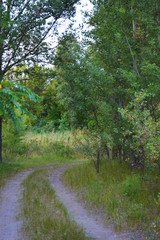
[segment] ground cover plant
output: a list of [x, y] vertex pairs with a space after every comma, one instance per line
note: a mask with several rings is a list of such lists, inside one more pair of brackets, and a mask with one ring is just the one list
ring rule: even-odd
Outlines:
[[24, 239], [35, 240], [42, 240], [46, 239], [51, 240], [85, 240], [90, 239], [85, 236], [81, 228], [71, 221], [67, 212], [67, 211], [62, 204], [58, 202], [54, 191], [51, 187], [47, 178], [48, 176], [48, 170], [39, 170], [29, 175], [29, 177], [25, 180], [23, 184], [24, 188], [23, 200], [23, 214], [22, 214], [24, 221]]
[[113, 161], [112, 166], [107, 163], [101, 164], [100, 172], [98, 175], [93, 163], [77, 166], [66, 171], [63, 177], [64, 183], [72, 189], [76, 191], [81, 199], [87, 203], [87, 207], [97, 209], [102, 215], [107, 222], [113, 222], [116, 230], [129, 229], [135, 230], [136, 229], [142, 230], [144, 234], [144, 239], [160, 239], [160, 233], [159, 229], [160, 225], [159, 215], [160, 209], [160, 199], [159, 178], [156, 174], [153, 176], [147, 174], [145, 175], [137, 171], [137, 172], [132, 173], [130, 168], [126, 165], [120, 164], [116, 161]]

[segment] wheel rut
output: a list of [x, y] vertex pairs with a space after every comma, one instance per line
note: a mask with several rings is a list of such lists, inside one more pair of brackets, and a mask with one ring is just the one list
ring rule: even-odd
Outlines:
[[18, 217], [20, 209], [20, 203], [19, 199], [21, 199], [22, 191], [21, 184], [24, 180], [32, 171], [30, 169], [29, 171], [21, 172], [17, 174], [13, 177], [9, 179], [5, 185], [5, 187], [1, 190], [0, 197], [0, 240], [22, 240], [20, 237], [20, 232], [22, 224], [22, 222]]
[[90, 237], [94, 239], [109, 240], [129, 240], [133, 239], [133, 235], [129, 233], [118, 234], [114, 232], [113, 228], [109, 226], [109, 227], [104, 226], [104, 225], [100, 220], [98, 215], [94, 214], [89, 214], [88, 212], [78, 200], [76, 194], [72, 192], [69, 191], [64, 185], [61, 180], [62, 175], [66, 169], [67, 168], [60, 168], [58, 169], [54, 169], [52, 173], [49, 177], [49, 178], [51, 185], [56, 192], [57, 195], [59, 199], [67, 209], [69, 214], [72, 219], [82, 226], [86, 234], [86, 236]]
[[21, 205], [20, 200], [22, 196], [23, 190], [21, 184], [29, 174], [36, 170], [41, 169], [51, 169], [50, 172], [49, 180], [59, 199], [62, 203], [67, 209], [70, 216], [78, 224], [83, 227], [86, 235], [87, 236], [94, 239], [109, 240], [127, 240], [136, 239], [140, 240], [142, 238], [133, 238], [133, 234], [128, 233], [120, 234], [115, 233], [112, 227], [105, 227], [98, 216], [94, 214], [89, 214], [82, 204], [78, 200], [76, 194], [69, 191], [69, 189], [65, 187], [61, 180], [62, 175], [66, 169], [73, 166], [68, 164], [61, 166], [62, 167], [55, 165], [49, 166], [32, 169], [21, 172], [17, 174], [13, 177], [8, 180], [3, 188], [0, 193], [0, 240], [24, 240], [21, 236], [21, 231], [23, 224], [22, 220], [18, 217], [20, 214]]

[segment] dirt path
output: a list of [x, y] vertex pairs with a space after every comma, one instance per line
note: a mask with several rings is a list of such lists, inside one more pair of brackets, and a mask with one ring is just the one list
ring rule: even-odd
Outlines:
[[[0, 240], [23, 240], [23, 236], [21, 239], [21, 236], [20, 231], [23, 223], [18, 216], [20, 213], [20, 201], [22, 194], [23, 190], [21, 186], [21, 184], [28, 175], [32, 172], [36, 170], [43, 169], [47, 169], [55, 167], [56, 168], [60, 166], [64, 166], [64, 164], [53, 164], [55, 165], [50, 165], [27, 170], [19, 173], [9, 179], [6, 183], [4, 187], [0, 192]], [[69, 164], [65, 164], [66, 167]]]
[[[126, 234], [128, 233], [122, 234], [116, 234], [111, 227], [105, 227], [101, 221], [100, 222], [99, 217], [94, 214], [88, 214], [88, 211], [79, 203], [77, 198], [75, 194], [70, 192], [63, 184], [60, 178], [66, 168], [60, 168], [53, 170], [53, 171], [49, 178], [52, 186], [60, 200], [68, 210], [69, 213], [72, 219], [74, 220], [83, 227], [86, 233], [86, 236], [91, 237], [94, 239], [109, 240], [129, 240], [134, 239], [132, 234]], [[138, 240], [141, 238], [135, 238]]]
[[[63, 184], [60, 179], [60, 178], [63, 173], [69, 166], [67, 163], [67, 166], [61, 165], [61, 168], [57, 168], [57, 165], [53, 166], [54, 165], [30, 170], [19, 173], [10, 179], [8, 181], [5, 186], [0, 193], [0, 240], [22, 240], [20, 232], [23, 223], [22, 220], [18, 219], [18, 215], [20, 214], [20, 201], [22, 194], [23, 189], [21, 188], [21, 184], [28, 175], [35, 170], [45, 168], [51, 168], [56, 167], [51, 173], [49, 178], [52, 186], [56, 192], [60, 200], [67, 208], [69, 213], [74, 220], [83, 227], [86, 233], [86, 236], [91, 237], [96, 239], [107, 240], [129, 240], [134, 239], [132, 234], [126, 234], [116, 235], [111, 227], [106, 228], [101, 222], [97, 220], [97, 215], [88, 215], [87, 211], [77, 200], [76, 195], [70, 192]], [[141, 238], [134, 238], [138, 240]]]
[[0, 194], [0, 240], [18, 240], [20, 237], [20, 232], [22, 224], [22, 221], [18, 220], [18, 216], [20, 207], [20, 203], [19, 200], [21, 197], [22, 190], [20, 186], [23, 181], [31, 172], [31, 170], [23, 172], [17, 174], [8, 181], [5, 186], [2, 190]]

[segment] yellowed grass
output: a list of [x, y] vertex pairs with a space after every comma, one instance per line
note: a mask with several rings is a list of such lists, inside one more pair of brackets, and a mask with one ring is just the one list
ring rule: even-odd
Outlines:
[[35, 141], [39, 144], [46, 145], [49, 143], [56, 143], [61, 142], [65, 145], [69, 145], [71, 147], [73, 145], [74, 137], [72, 132], [70, 131], [59, 132], [57, 131], [58, 132], [44, 133], [37, 133], [37, 134], [30, 132], [28, 132], [25, 136], [23, 140], [26, 142]]

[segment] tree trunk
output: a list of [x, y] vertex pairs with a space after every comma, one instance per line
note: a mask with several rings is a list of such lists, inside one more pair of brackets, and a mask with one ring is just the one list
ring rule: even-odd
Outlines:
[[107, 145], [105, 145], [105, 147], [108, 159], [109, 164], [111, 165], [111, 162], [109, 150]]
[[142, 151], [141, 155], [141, 159], [142, 165], [141, 163], [142, 167], [143, 175], [145, 172], [145, 153], [144, 148], [145, 147], [141, 146], [141, 153]]
[[99, 175], [100, 165], [100, 150], [98, 148], [97, 153], [97, 172]]
[[123, 151], [123, 162], [127, 161], [126, 160], [126, 154], [124, 150]]
[[120, 146], [118, 150], [119, 154], [119, 162], [121, 165], [122, 161], [122, 151]]
[[0, 115], [0, 164], [2, 161], [2, 118]]
[[116, 148], [113, 148], [112, 151], [112, 157], [113, 161], [115, 159], [117, 159], [118, 155], [118, 153]]
[[[157, 0], [156, 6], [157, 20], [157, 26], [159, 27], [160, 26], [159, 13], [159, 5]], [[157, 37], [158, 37], [159, 44], [160, 42], [160, 35], [159, 32]]]
[[130, 166], [132, 171], [134, 171], [134, 170], [136, 163], [135, 155], [133, 151], [131, 149], [129, 154], [130, 158]]

